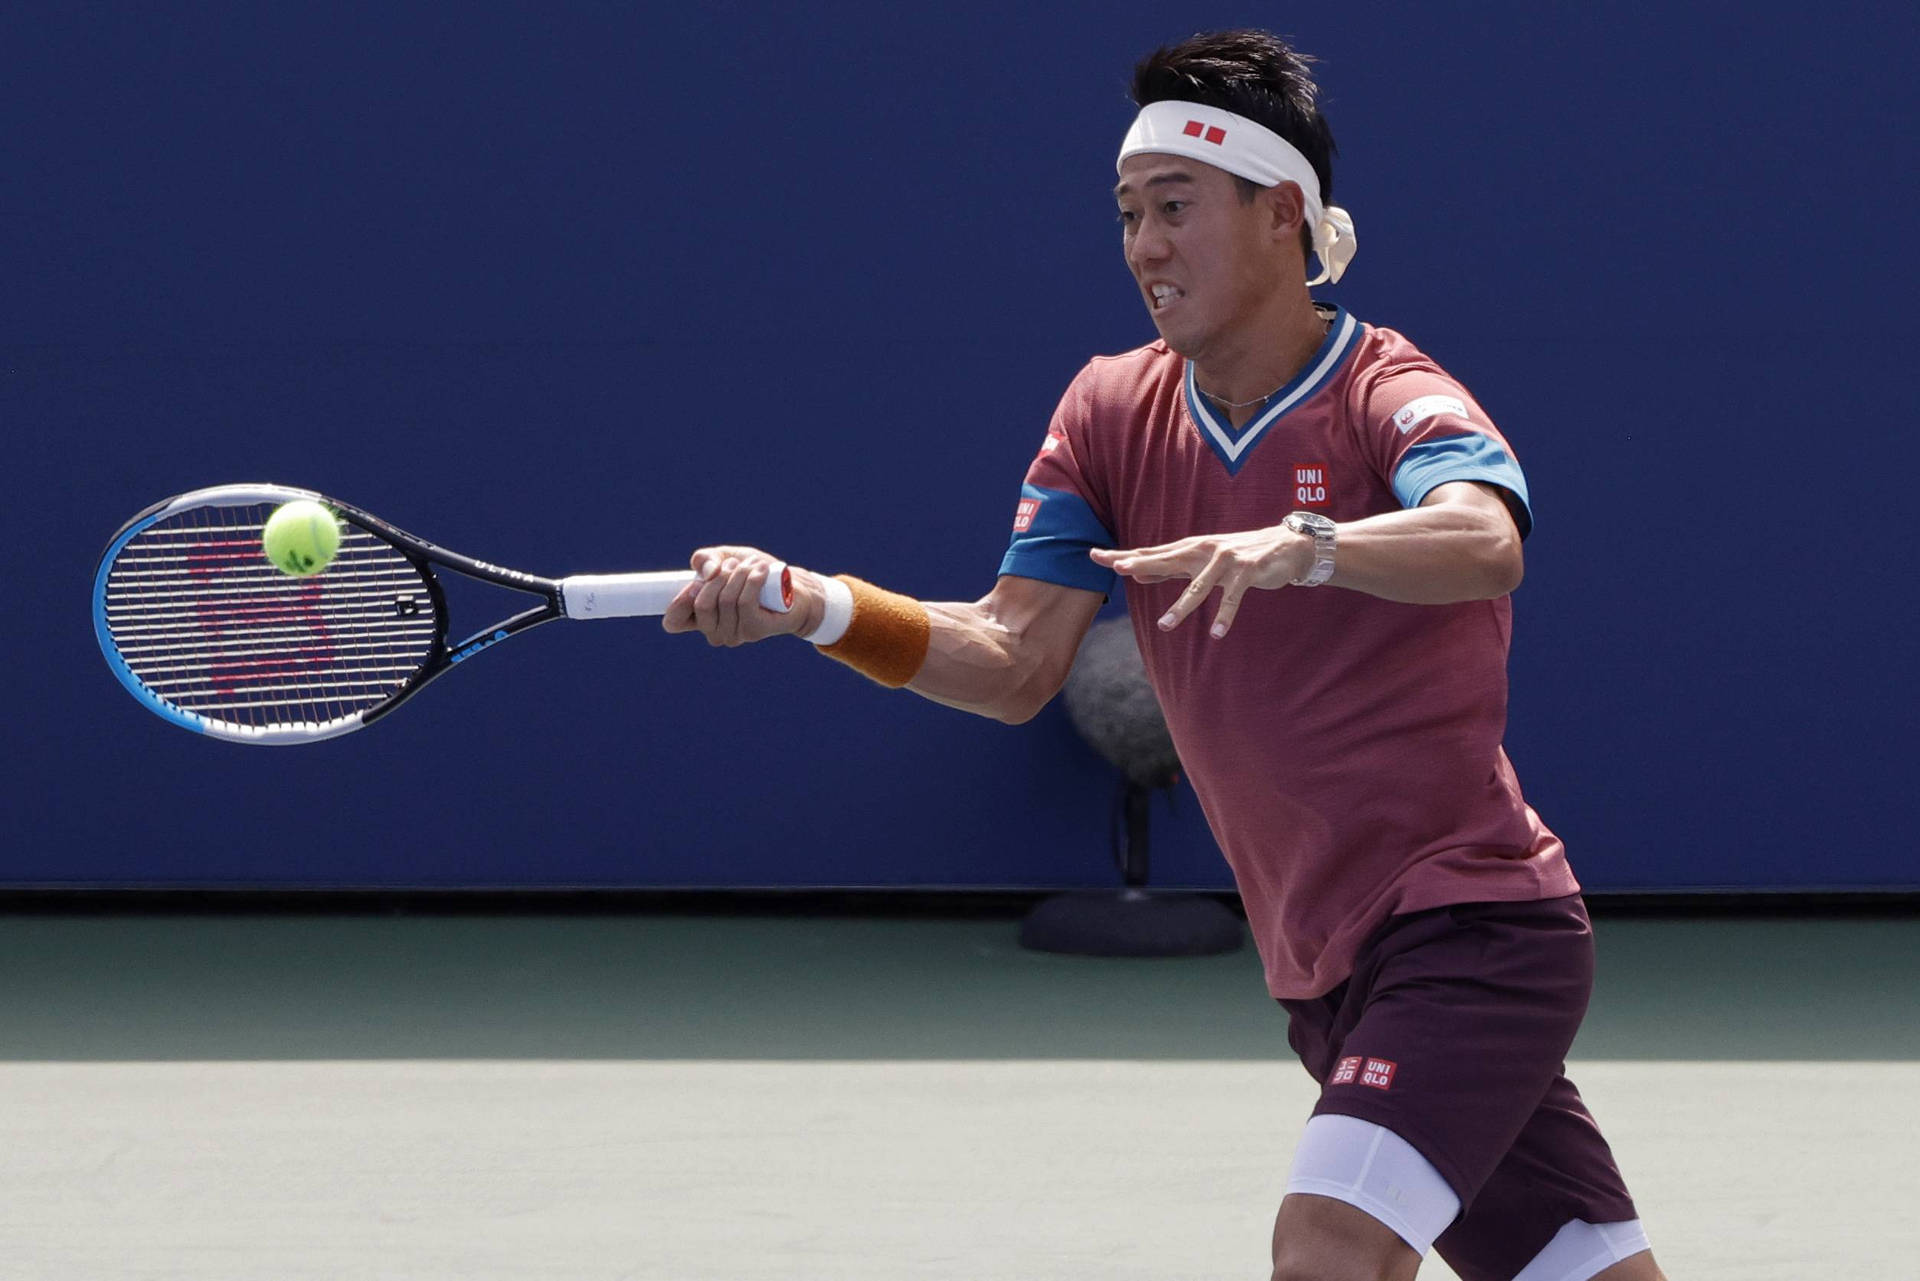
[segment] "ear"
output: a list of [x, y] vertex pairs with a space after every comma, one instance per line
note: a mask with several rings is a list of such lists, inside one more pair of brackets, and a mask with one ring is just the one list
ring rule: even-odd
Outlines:
[[1297, 244], [1304, 221], [1304, 197], [1299, 185], [1290, 181], [1284, 181], [1274, 186], [1263, 190], [1260, 198], [1269, 215], [1268, 231], [1274, 240]]

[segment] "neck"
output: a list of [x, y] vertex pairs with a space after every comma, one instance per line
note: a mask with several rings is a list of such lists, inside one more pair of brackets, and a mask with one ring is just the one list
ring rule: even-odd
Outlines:
[[[1277, 292], [1272, 304], [1249, 324], [1236, 327], [1235, 331], [1193, 358], [1195, 381], [1204, 392], [1223, 401], [1246, 402], [1269, 396], [1296, 376], [1312, 358], [1325, 337], [1327, 326], [1305, 289]], [[1216, 401], [1214, 406], [1238, 428], [1265, 408], [1260, 402], [1237, 409], [1227, 409]]]

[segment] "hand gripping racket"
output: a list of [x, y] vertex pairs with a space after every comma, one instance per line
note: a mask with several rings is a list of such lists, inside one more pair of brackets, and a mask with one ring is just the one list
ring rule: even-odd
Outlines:
[[[93, 612], [96, 635], [114, 674], [143, 705], [177, 725], [219, 738], [250, 744], [305, 744], [356, 730], [387, 714], [442, 673], [519, 632], [558, 618], [589, 619], [660, 615], [693, 573], [677, 571], [544, 578], [461, 556], [418, 538], [362, 510], [309, 491], [267, 483], [205, 488], [163, 501], [137, 515], [117, 532], [101, 557], [94, 580]], [[280, 504], [299, 499], [317, 501], [334, 511], [343, 527], [340, 549], [325, 571], [305, 578], [287, 575], [274, 566], [262, 549], [262, 527]], [[540, 603], [451, 644], [448, 615], [438, 569], [539, 597]], [[792, 603], [790, 572], [783, 565], [767, 580], [759, 601], [765, 608], [785, 613]]]

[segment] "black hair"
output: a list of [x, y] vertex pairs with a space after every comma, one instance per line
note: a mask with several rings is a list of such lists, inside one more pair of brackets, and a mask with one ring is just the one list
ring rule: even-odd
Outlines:
[[[1274, 34], [1254, 28], [1197, 34], [1181, 42], [1155, 50], [1135, 66], [1131, 90], [1135, 104], [1142, 107], [1164, 100], [1190, 101], [1232, 112], [1255, 121], [1292, 144], [1309, 162], [1318, 178], [1323, 206], [1332, 202], [1332, 160], [1337, 151], [1331, 130], [1318, 106], [1318, 88], [1309, 68], [1314, 59], [1296, 51]], [[1260, 186], [1236, 177], [1242, 200], [1250, 203]], [[1311, 228], [1302, 227], [1302, 250], [1311, 257]]]

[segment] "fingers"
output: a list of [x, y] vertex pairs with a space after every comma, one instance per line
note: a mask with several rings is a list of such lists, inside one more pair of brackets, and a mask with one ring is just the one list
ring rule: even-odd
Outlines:
[[777, 563], [765, 553], [750, 547], [718, 546], [699, 549], [689, 559], [696, 578], [676, 595], [663, 617], [662, 624], [668, 632], [700, 631], [710, 645], [731, 647], [752, 642], [791, 629], [785, 616], [771, 613], [760, 604], [760, 594]]
[[695, 598], [695, 615], [701, 629], [710, 646], [737, 645], [737, 617], [729, 618], [721, 616], [720, 600], [733, 566], [737, 565], [737, 559], [713, 559], [705, 569], [696, 571], [705, 578]]
[[770, 566], [764, 561], [751, 561], [730, 556], [721, 566], [721, 571], [714, 581], [722, 583], [716, 602], [717, 633], [730, 638], [719, 643], [735, 645], [762, 638], [766, 633], [755, 628], [753, 616], [760, 610], [759, 592], [767, 577]]
[[1287, 585], [1284, 577], [1277, 581], [1262, 581], [1261, 566], [1272, 553], [1264, 531], [1253, 531], [1245, 534], [1200, 536], [1158, 546], [1130, 549], [1096, 549], [1089, 552], [1091, 560], [1144, 585], [1183, 577], [1191, 581], [1157, 622], [1161, 630], [1172, 630], [1191, 616], [1216, 589], [1221, 593], [1210, 630], [1212, 638], [1224, 637], [1232, 626], [1247, 591], [1254, 586], [1277, 588]]
[[1126, 550], [1093, 549], [1089, 554], [1094, 561], [1132, 580], [1143, 583], [1156, 583], [1172, 578], [1190, 577], [1207, 563], [1211, 553], [1201, 540], [1183, 540], [1172, 544]]
[[1236, 575], [1223, 587], [1220, 601], [1215, 611], [1214, 621], [1209, 634], [1217, 640], [1226, 635], [1232, 624], [1248, 585], [1246, 575]]
[[1223, 557], [1216, 556], [1195, 576], [1170, 609], [1159, 619], [1158, 624], [1162, 630], [1171, 630], [1185, 620], [1212, 592], [1226, 570], [1227, 566]]
[[662, 628], [669, 633], [682, 633], [693, 629], [697, 626], [694, 616], [694, 600], [702, 584], [697, 578], [679, 591], [662, 615]]

